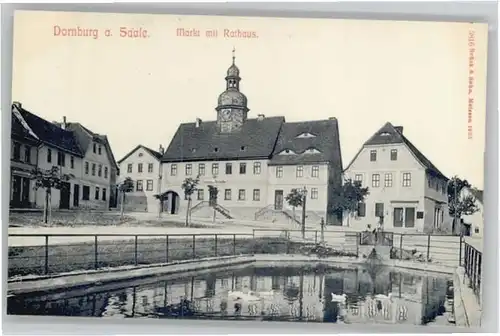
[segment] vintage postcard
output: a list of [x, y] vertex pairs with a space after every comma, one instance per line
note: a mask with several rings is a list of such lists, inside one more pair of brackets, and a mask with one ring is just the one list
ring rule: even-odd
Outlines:
[[19, 11], [15, 12], [11, 126], [8, 314], [22, 315], [54, 315], [116, 318], [209, 319], [472, 327], [480, 325], [481, 302], [486, 83], [487, 25], [472, 23], [391, 21]]

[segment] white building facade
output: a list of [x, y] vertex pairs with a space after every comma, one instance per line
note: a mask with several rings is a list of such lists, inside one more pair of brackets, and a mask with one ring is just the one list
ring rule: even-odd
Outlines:
[[[162, 176], [160, 159], [164, 151], [162, 147], [157, 151], [142, 145], [139, 145], [118, 162], [120, 175], [117, 183], [122, 183], [125, 178], [130, 177], [134, 184], [132, 191], [126, 193], [124, 206], [127, 211], [132, 211], [160, 212], [160, 202], [154, 197], [161, 193], [161, 180]], [[118, 195], [118, 204], [122, 203], [121, 195]]]
[[[341, 181], [342, 165], [338, 132], [338, 124], [336, 119], [288, 123], [280, 116], [267, 117], [261, 114], [254, 118], [248, 118], [248, 99], [240, 90], [240, 72], [235, 64], [233, 55], [233, 63], [227, 71], [225, 91], [219, 96], [216, 111], [216, 120], [206, 122], [198, 118], [195, 122], [181, 124], [161, 159], [161, 193], [165, 199], [162, 212], [170, 214], [185, 214], [187, 204], [182, 186], [184, 179], [199, 177], [198, 189], [192, 197], [192, 216], [213, 216], [214, 210], [209, 204], [209, 185], [217, 187], [217, 216], [246, 220], [293, 221], [292, 212], [286, 201], [286, 196], [294, 188], [307, 190], [306, 221], [319, 223], [322, 217], [329, 224], [340, 224], [340, 220], [327, 215], [329, 193], [332, 185]], [[126, 176], [121, 165], [121, 177]], [[300, 207], [295, 213], [301, 214]], [[297, 216], [295, 222], [299, 223]]]
[[344, 225], [359, 230], [365, 230], [369, 225], [373, 230], [381, 221], [384, 229], [396, 232], [451, 232], [451, 219], [448, 212], [447, 179], [403, 134], [403, 128], [387, 123], [372, 136], [364, 145], [344, 171], [344, 178], [360, 182], [363, 187], [368, 187], [369, 193], [356, 212], [350, 216], [344, 216]]
[[[93, 133], [77, 123], [67, 123], [65, 116], [62, 123], [50, 122], [24, 109], [20, 103], [16, 102], [12, 106], [14, 114], [28, 133], [38, 140], [38, 145], [30, 149], [34, 152], [30, 157], [37, 160], [33, 164], [35, 168], [46, 171], [57, 165], [61, 174], [67, 174], [73, 176], [70, 180], [62, 183], [62, 188], [52, 190], [50, 200], [50, 207], [56, 209], [79, 209], [83, 208], [100, 209], [109, 209], [109, 194], [114, 187], [110, 180], [111, 170], [117, 167], [110, 147], [106, 137]], [[44, 207], [46, 191], [42, 187], [33, 192], [31, 207], [40, 208]]]

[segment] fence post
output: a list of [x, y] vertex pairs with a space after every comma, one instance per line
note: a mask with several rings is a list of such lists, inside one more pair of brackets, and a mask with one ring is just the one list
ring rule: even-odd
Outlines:
[[254, 239], [255, 237], [255, 231], [257, 230], [253, 229], [252, 228], [252, 233]]
[[45, 235], [45, 274], [48, 274], [49, 272], [49, 246], [48, 242], [49, 240], [49, 236], [47, 235]]
[[461, 234], [459, 237], [459, 266], [462, 266], [462, 250], [463, 238]]
[[169, 261], [169, 235], [166, 235], [166, 262], [167, 264]]
[[194, 233], [192, 236], [192, 256], [194, 260], [196, 257], [196, 249], [195, 245], [196, 241], [196, 237]]
[[400, 237], [400, 260], [404, 259], [403, 258], [403, 236], [405, 235], [401, 234]]
[[98, 235], [95, 235], [94, 244], [94, 268], [97, 269], [98, 269]]
[[138, 263], [138, 237], [139, 236], [135, 235], [134, 248], [134, 263], [137, 267]]
[[356, 232], [356, 257], [359, 258], [359, 253], [360, 237], [360, 233]]
[[214, 237], [215, 241], [214, 243], [215, 251], [215, 257], [217, 257], [218, 253], [218, 236], [219, 235], [215, 234], [215, 239]]
[[430, 255], [430, 244], [431, 236], [429, 233], [428, 237], [427, 248], [427, 261], [429, 261]]
[[236, 255], [236, 234], [234, 234], [233, 237], [233, 255]]
[[318, 232], [319, 231], [315, 230], [315, 244], [319, 243], [318, 242]]

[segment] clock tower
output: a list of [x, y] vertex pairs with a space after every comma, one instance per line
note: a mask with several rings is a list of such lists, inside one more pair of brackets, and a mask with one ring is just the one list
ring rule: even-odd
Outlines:
[[220, 132], [226, 133], [238, 131], [246, 120], [249, 109], [247, 107], [247, 97], [239, 91], [239, 88], [241, 79], [239, 75], [240, 72], [238, 68], [235, 64], [235, 51], [233, 48], [232, 64], [227, 71], [227, 76], [225, 77], [226, 83], [226, 90], [219, 95], [217, 108], [216, 106], [217, 116], [217, 122]]

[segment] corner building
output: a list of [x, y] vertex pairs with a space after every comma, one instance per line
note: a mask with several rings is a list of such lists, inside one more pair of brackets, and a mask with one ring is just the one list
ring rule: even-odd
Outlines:
[[[167, 195], [162, 211], [173, 214], [185, 214], [187, 203], [181, 185], [186, 178], [200, 176], [199, 188], [192, 197], [193, 216], [209, 216], [214, 212], [208, 205], [209, 194], [208, 185], [215, 185], [218, 189], [218, 203], [231, 218], [245, 220], [262, 220], [287, 221], [292, 220], [292, 211], [285, 199], [287, 194], [294, 188], [307, 188], [306, 219], [307, 223], [318, 223], [323, 216], [328, 224], [341, 224], [341, 219], [327, 214], [329, 194], [333, 185], [341, 183], [342, 165], [337, 118], [322, 120], [287, 123], [284, 116], [267, 117], [259, 113], [256, 118], [249, 118], [248, 98], [240, 91], [241, 76], [233, 54], [233, 61], [225, 76], [226, 90], [219, 95], [216, 109], [216, 120], [206, 121], [198, 119], [194, 122], [181, 124], [161, 159], [162, 165], [162, 186], [161, 191]], [[297, 209], [295, 219], [299, 222], [301, 209]]]

